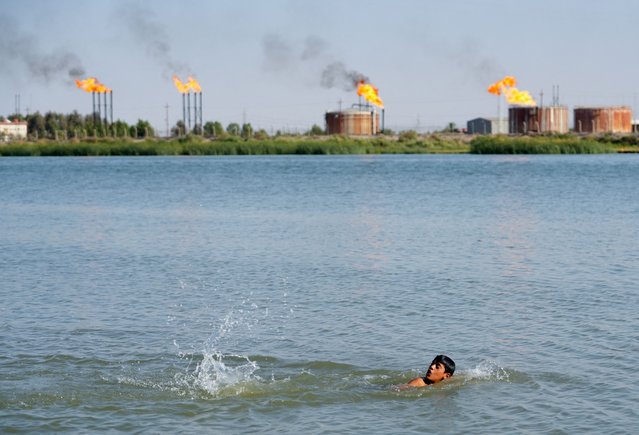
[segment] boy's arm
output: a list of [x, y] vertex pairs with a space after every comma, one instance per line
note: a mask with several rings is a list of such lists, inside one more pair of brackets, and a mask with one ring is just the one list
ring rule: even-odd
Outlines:
[[399, 387], [400, 391], [406, 389], [410, 387], [423, 387], [427, 385], [423, 380], [422, 378], [416, 378]]

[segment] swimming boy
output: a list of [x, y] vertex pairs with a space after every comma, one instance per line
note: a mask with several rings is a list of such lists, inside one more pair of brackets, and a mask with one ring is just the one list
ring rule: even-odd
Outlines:
[[404, 387], [422, 387], [434, 384], [439, 382], [452, 376], [455, 370], [455, 364], [453, 360], [447, 356], [443, 355], [437, 355], [430, 364], [425, 376], [416, 378], [407, 383]]

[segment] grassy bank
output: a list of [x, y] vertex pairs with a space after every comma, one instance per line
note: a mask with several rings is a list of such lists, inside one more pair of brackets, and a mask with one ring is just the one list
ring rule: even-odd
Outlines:
[[505, 154], [585, 154], [618, 152], [629, 153], [639, 153], [639, 135], [616, 136], [608, 135], [583, 137], [574, 135], [536, 136], [476, 136], [445, 134], [417, 135], [413, 132], [396, 136], [381, 136], [366, 138], [356, 138], [340, 136], [280, 136], [263, 139], [244, 139], [237, 137], [228, 137], [221, 139], [211, 139], [194, 136], [168, 140], [155, 138], [142, 140], [115, 138], [99, 138], [83, 140], [56, 141], [46, 140], [0, 144], [0, 156], [143, 156], [212, 155], [281, 155], [322, 154], [326, 155], [345, 154], [442, 154], [446, 153]]
[[246, 140], [235, 137], [218, 140], [213, 140], [195, 136], [170, 140], [155, 139], [139, 140], [129, 140], [105, 138], [80, 141], [45, 141], [12, 143], [0, 146], [0, 156], [110, 156], [195, 155], [258, 155], [311, 154], [379, 154], [452, 153], [467, 153], [469, 149], [466, 138], [452, 137], [448, 138], [434, 135], [405, 138], [399, 137], [352, 138], [337, 136], [323, 136], [313, 137], [303, 136], [270, 138], [262, 140], [252, 139]]
[[588, 137], [582, 137], [569, 135], [555, 136], [503, 136], [482, 136], [474, 138], [470, 144], [470, 152], [476, 154], [592, 154], [616, 152], [618, 147], [608, 140]]

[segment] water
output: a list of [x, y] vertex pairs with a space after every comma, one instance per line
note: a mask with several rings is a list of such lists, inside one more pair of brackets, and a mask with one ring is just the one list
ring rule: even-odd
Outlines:
[[[355, 433], [549, 433], [633, 433], [639, 422], [636, 358], [639, 354], [639, 245], [639, 156], [462, 156], [401, 156], [157, 158], [16, 158], [0, 159], [0, 430], [7, 432], [70, 432]], [[396, 386], [424, 373], [426, 364], [439, 352], [453, 357], [459, 369], [450, 381], [427, 388], [399, 391]]]

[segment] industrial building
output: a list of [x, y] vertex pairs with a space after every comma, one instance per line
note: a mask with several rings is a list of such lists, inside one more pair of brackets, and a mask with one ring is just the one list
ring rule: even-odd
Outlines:
[[17, 121], [12, 122], [10, 121], [0, 121], [0, 140], [7, 142], [13, 140], [23, 140], [27, 139], [27, 122]]
[[341, 111], [326, 112], [325, 116], [326, 128], [327, 134], [339, 134], [351, 136], [372, 136], [380, 133], [383, 127], [380, 124], [380, 114], [375, 110], [364, 110], [363, 107], [352, 108]]
[[555, 106], [535, 107], [510, 106], [509, 111], [509, 133], [514, 134], [543, 133], [566, 133], [569, 131], [568, 122], [568, 107], [556, 105]]
[[495, 118], [477, 118], [467, 121], [467, 129], [466, 133], [471, 134], [503, 134], [507, 133], [508, 129], [508, 125], [507, 120], [503, 119]]
[[578, 133], [630, 133], [633, 131], [632, 120], [632, 112], [629, 106], [617, 106], [615, 107], [578, 107], [574, 109], [574, 131]]

